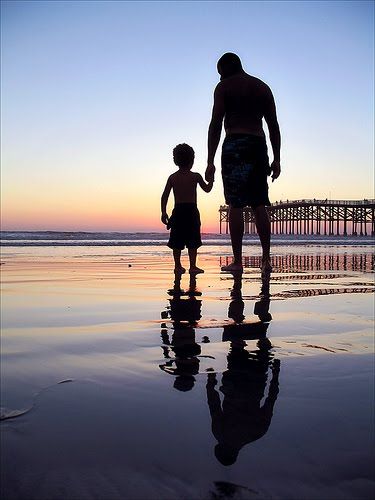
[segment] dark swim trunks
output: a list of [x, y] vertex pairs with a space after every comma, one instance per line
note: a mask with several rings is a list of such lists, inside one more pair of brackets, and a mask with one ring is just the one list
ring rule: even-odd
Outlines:
[[234, 208], [242, 208], [246, 206], [250, 206], [254, 208], [261, 205], [269, 205], [267, 176], [270, 174], [270, 168], [266, 142], [264, 137], [245, 134], [234, 134], [227, 136], [224, 140], [222, 150], [222, 174], [225, 199], [226, 203]]
[[200, 215], [196, 203], [181, 203], [175, 205], [167, 227], [171, 229], [168, 245], [170, 248], [182, 250], [185, 246], [189, 249], [196, 249], [202, 245], [200, 230], [201, 223], [200, 220]]

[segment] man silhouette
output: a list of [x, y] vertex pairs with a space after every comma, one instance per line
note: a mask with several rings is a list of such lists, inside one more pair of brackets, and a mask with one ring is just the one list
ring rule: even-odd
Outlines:
[[[262, 273], [268, 273], [272, 270], [270, 262], [270, 222], [265, 206], [269, 205], [267, 177], [272, 173], [272, 181], [280, 176], [280, 146], [281, 140], [274, 99], [271, 90], [263, 81], [248, 74], [243, 69], [239, 57], [232, 53], [226, 53], [218, 60], [217, 67], [221, 80], [215, 89], [212, 116], [208, 132], [208, 154], [206, 174], [206, 180], [212, 180], [215, 172], [214, 159], [220, 139], [223, 119], [226, 134], [222, 150], [222, 172], [225, 200], [229, 207], [229, 225], [233, 254], [233, 262], [221, 269], [228, 271], [242, 271], [242, 245], [244, 229], [243, 208], [248, 205], [253, 209], [257, 229], [262, 247]], [[263, 117], [267, 124], [273, 152], [273, 161], [269, 167], [267, 148], [262, 122]]]
[[[259, 439], [266, 434], [270, 426], [279, 389], [279, 381], [280, 361], [274, 358], [271, 341], [266, 337], [269, 323], [272, 319], [269, 309], [270, 305], [269, 284], [269, 274], [263, 278], [260, 299], [255, 305], [254, 310], [260, 321], [253, 323], [244, 323], [244, 302], [242, 296], [242, 275], [235, 273], [228, 315], [236, 323], [224, 326], [222, 341], [230, 341], [230, 350], [227, 356], [227, 369], [223, 372], [219, 392], [215, 387], [218, 383], [215, 373], [208, 373], [206, 387], [208, 404], [212, 421], [212, 432], [218, 442], [215, 448], [215, 455], [219, 462], [225, 465], [231, 465], [235, 462], [240, 451], [244, 446]], [[257, 340], [257, 349], [249, 351], [245, 340]], [[272, 374], [269, 385], [267, 385], [270, 370]], [[222, 403], [220, 397], [222, 393]]]

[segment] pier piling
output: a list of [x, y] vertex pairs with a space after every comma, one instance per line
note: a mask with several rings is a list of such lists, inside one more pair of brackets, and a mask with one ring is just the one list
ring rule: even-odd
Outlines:
[[[272, 234], [307, 235], [319, 235], [366, 236], [370, 234], [375, 237], [375, 200], [330, 200], [302, 199], [304, 200], [284, 201], [275, 202], [267, 208], [270, 218]], [[256, 234], [256, 229], [253, 211], [249, 206], [243, 210], [245, 234]], [[229, 226], [228, 221], [228, 206], [224, 205], [219, 208], [220, 233], [228, 233]]]

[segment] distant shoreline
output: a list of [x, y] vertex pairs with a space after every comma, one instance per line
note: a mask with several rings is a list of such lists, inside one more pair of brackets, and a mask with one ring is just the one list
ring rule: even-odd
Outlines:
[[[169, 232], [158, 233], [154, 232], [112, 232], [50, 231], [0, 231], [0, 247], [67, 246], [166, 246]], [[272, 235], [272, 245], [279, 245], [348, 245], [352, 246], [359, 245], [375, 245], [375, 236], [361, 236], [295, 235], [280, 235]], [[204, 245], [217, 246], [225, 246], [230, 245], [230, 238], [228, 234], [208, 233], [203, 233], [202, 237]], [[243, 241], [248, 245], [259, 245], [258, 235], [250, 235], [246, 234]]]

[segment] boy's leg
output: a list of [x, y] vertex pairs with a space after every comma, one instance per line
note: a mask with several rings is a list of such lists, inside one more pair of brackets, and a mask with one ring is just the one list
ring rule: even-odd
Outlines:
[[182, 267], [181, 262], [181, 250], [177, 249], [173, 249], [173, 254], [175, 265], [175, 269], [173, 270], [177, 273], [183, 273], [185, 272], [185, 268]]
[[189, 256], [190, 266], [189, 272], [192, 273], [199, 274], [197, 273], [202, 273], [205, 271], [204, 270], [199, 268], [196, 266], [197, 250], [196, 248], [189, 248], [188, 251]]

